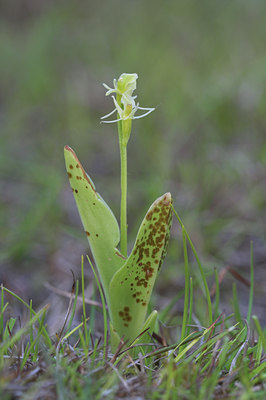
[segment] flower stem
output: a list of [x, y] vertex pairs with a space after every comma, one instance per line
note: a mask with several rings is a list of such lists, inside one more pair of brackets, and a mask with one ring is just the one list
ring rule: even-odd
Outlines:
[[122, 125], [122, 121], [119, 121], [118, 124], [119, 142], [120, 150], [121, 172], [121, 197], [120, 220], [120, 229], [121, 233], [120, 250], [123, 256], [127, 257], [127, 142], [124, 138]]

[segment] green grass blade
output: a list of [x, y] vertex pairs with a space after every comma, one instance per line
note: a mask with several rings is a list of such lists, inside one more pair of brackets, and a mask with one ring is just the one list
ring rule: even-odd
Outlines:
[[87, 322], [86, 312], [85, 295], [84, 276], [84, 259], [82, 255], [81, 260], [81, 276], [82, 294], [82, 303], [83, 315], [84, 329], [85, 341], [87, 348], [89, 344], [88, 341], [88, 334], [87, 325], [86, 320]]
[[254, 292], [254, 266], [253, 247], [253, 241], [251, 241], [250, 246], [250, 287], [249, 302], [248, 306], [247, 321], [249, 325], [250, 323], [252, 311], [253, 302]]
[[[33, 340], [33, 326], [31, 326], [30, 329], [30, 342], [33, 342], [34, 338]], [[32, 299], [30, 299], [30, 318], [31, 320], [33, 315], [32, 308]]]
[[233, 306], [235, 314], [235, 317], [236, 321], [242, 325], [243, 325], [243, 323], [240, 310], [238, 298], [237, 292], [237, 288], [235, 282], [233, 282], [233, 288], [232, 286], [233, 294]]
[[[21, 302], [24, 306], [30, 310], [34, 316], [39, 315], [39, 313], [36, 313], [23, 299], [13, 292], [5, 287], [2, 289], [14, 297]], [[53, 345], [51, 340], [46, 329], [44, 327], [43, 331], [43, 335], [45, 339], [47, 345], [51, 350], [53, 347]], [[50, 305], [46, 305], [43, 309], [46, 307], [48, 310], [49, 306]], [[40, 319], [38, 322], [40, 323]]]
[[193, 243], [189, 236], [187, 231], [186, 230], [183, 223], [174, 207], [172, 205], [173, 211], [186, 235], [187, 240], [188, 240], [198, 265], [201, 276], [205, 290], [205, 294], [207, 302], [208, 312], [208, 317], [209, 325], [213, 324], [212, 323], [212, 307], [210, 293], [205, 275], [203, 268]]
[[0, 341], [4, 340], [3, 339], [4, 329], [4, 312], [5, 308], [4, 301], [4, 295], [3, 284], [1, 284], [1, 297], [0, 314]]
[[20, 329], [8, 340], [4, 342], [0, 345], [0, 350], [3, 354], [19, 340], [23, 334], [25, 334], [33, 324], [37, 321], [39, 321], [39, 319], [43, 314], [44, 312], [45, 314], [48, 308], [48, 307], [47, 305], [41, 309], [24, 327]]
[[219, 278], [218, 273], [216, 267], [215, 270], [215, 281], [216, 285], [215, 298], [214, 317], [215, 321], [218, 317], [220, 313], [219, 314], [220, 297], [220, 289]]
[[[183, 290], [178, 293], [170, 300], [169, 304], [166, 305], [163, 309], [159, 311], [159, 319], [165, 323], [166, 323], [166, 318], [169, 317], [171, 311], [174, 306], [177, 302], [183, 295], [184, 294], [184, 290]], [[152, 310], [148, 310], [148, 313], [152, 312], [150, 311]]]
[[75, 296], [73, 306], [71, 314], [67, 327], [66, 331], [69, 331], [71, 328], [73, 321], [76, 310], [76, 306], [78, 297], [79, 287], [79, 280], [76, 281], [76, 285]]
[[11, 317], [7, 322], [4, 332], [3, 339], [5, 341], [9, 339], [10, 335], [10, 333], [12, 333], [14, 326], [17, 320], [18, 319], [14, 318]]
[[188, 336], [190, 333], [190, 326], [192, 322], [193, 304], [193, 279], [194, 278], [190, 277], [190, 294], [189, 305], [189, 309], [188, 324], [186, 332], [186, 336]]
[[[81, 322], [81, 323], [74, 328], [69, 332], [65, 334], [61, 341], [62, 342], [63, 342], [67, 339], [79, 329], [83, 326], [84, 326], [84, 321]], [[89, 318], [88, 316], [86, 323], [89, 319]]]
[[253, 315], [252, 318], [256, 328], [258, 334], [262, 341], [262, 344], [265, 352], [266, 349], [266, 338], [264, 334], [258, 318], [257, 316]]
[[97, 284], [101, 299], [103, 308], [104, 328], [104, 341], [103, 358], [104, 362], [106, 360], [107, 348], [107, 340], [108, 328], [107, 313], [105, 300], [102, 288], [99, 280], [95, 270], [91, 261], [89, 257], [87, 256], [90, 266], [92, 270]]
[[[91, 307], [90, 314], [90, 331], [93, 332], [94, 332], [95, 328], [95, 307]], [[96, 301], [96, 295], [97, 285], [95, 281], [93, 281], [92, 286], [93, 286], [92, 290], [92, 294], [91, 299], [94, 301]]]
[[[182, 341], [185, 339], [186, 335], [187, 320], [188, 316], [189, 296], [189, 270], [188, 259], [187, 246], [185, 229], [182, 225], [183, 248], [184, 255], [185, 275], [185, 285], [184, 304], [183, 317], [182, 321], [181, 336], [180, 340]], [[181, 347], [179, 350], [180, 351]]]

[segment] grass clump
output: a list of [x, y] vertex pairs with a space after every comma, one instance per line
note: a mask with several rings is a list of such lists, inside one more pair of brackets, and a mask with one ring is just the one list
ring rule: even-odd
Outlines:
[[[130, 350], [127, 343], [120, 343], [115, 352], [110, 351], [105, 302], [101, 307], [93, 299], [90, 314], [86, 310], [90, 300], [86, 299], [84, 291], [84, 262], [82, 258], [81, 296], [79, 296], [79, 281], [74, 279], [64, 323], [60, 331], [54, 335], [50, 334], [46, 321], [49, 310], [49, 304], [36, 312], [32, 306], [32, 301], [28, 303], [2, 285], [1, 292], [0, 336], [1, 340], [0, 351], [1, 382], [0, 389], [1, 399], [6, 400], [19, 398], [36, 399], [84, 399], [88, 398], [103, 399], [131, 398], [152, 399], [217, 399], [224, 398], [265, 399], [266, 360], [265, 355], [266, 338], [258, 318], [252, 314], [252, 307], [248, 307], [248, 315], [241, 315], [238, 309], [238, 294], [234, 291], [233, 302], [234, 313], [227, 315], [220, 311], [219, 295], [220, 291], [217, 272], [211, 279], [215, 282], [215, 290], [206, 292], [201, 292], [201, 286], [190, 277], [189, 264], [187, 257], [187, 242], [183, 239], [183, 247], [186, 269], [186, 287], [184, 293], [184, 315], [175, 319], [175, 326], [167, 341], [162, 329], [171, 324], [171, 318], [175, 317], [173, 310], [177, 299], [173, 299], [160, 313], [159, 329], [150, 338], [149, 343], [133, 345], [134, 353]], [[104, 314], [104, 334], [97, 334], [93, 312], [96, 308]], [[194, 313], [194, 305], [200, 298], [205, 317], [201, 321]], [[18, 302], [25, 310], [20, 317], [11, 316], [13, 302]], [[254, 294], [253, 265], [251, 261], [250, 305]], [[182, 223], [183, 235], [192, 243], [190, 238]], [[82, 303], [82, 312], [77, 311], [78, 303]], [[214, 322], [209, 323], [210, 312]], [[209, 309], [208, 292], [211, 300]]]

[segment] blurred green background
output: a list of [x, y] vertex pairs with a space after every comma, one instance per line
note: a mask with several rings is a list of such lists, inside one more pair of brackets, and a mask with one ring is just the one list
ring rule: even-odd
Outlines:
[[[266, 128], [266, 4], [265, 0], [139, 1], [11, 0], [0, 3], [0, 181], [1, 187], [0, 210], [1, 281], [26, 299], [32, 297], [37, 304], [47, 299], [47, 291], [42, 285], [46, 281], [69, 290], [72, 282], [70, 268], [79, 276], [80, 255], [89, 251], [68, 183], [63, 158], [63, 145], [72, 146], [100, 192], [118, 217], [119, 213], [119, 158], [116, 126], [100, 124], [100, 117], [113, 109], [112, 100], [106, 97], [102, 82], [112, 85], [112, 80], [124, 72], [139, 74], [137, 92], [140, 106], [158, 108], [144, 120], [135, 121], [129, 145], [129, 235], [132, 246], [139, 223], [151, 202], [166, 191], [172, 192], [175, 205], [208, 271], [230, 265], [249, 278], [250, 240], [254, 242], [256, 289], [255, 307], [258, 315], [263, 308], [263, 293], [266, 289], [265, 267]], [[180, 231], [175, 220], [168, 258], [158, 281], [155, 302], [162, 305], [183, 286], [183, 263]], [[240, 296], [245, 310], [248, 300], [248, 289], [240, 285]], [[191, 274], [198, 274], [191, 256]], [[230, 288], [234, 278], [227, 276], [226, 281]]]

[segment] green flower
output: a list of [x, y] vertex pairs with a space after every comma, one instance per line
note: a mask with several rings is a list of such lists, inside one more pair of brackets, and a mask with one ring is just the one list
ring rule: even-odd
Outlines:
[[136, 80], [138, 79], [138, 75], [136, 73], [130, 74], [124, 73], [119, 77], [118, 81], [115, 79], [113, 80], [114, 88], [110, 88], [109, 86], [104, 83], [103, 82], [103, 86], [107, 89], [106, 96], [107, 96], [112, 93], [116, 93], [117, 95], [122, 97], [126, 102], [130, 102], [132, 98], [132, 94], [133, 92], [136, 88]]
[[[112, 93], [116, 93], [117, 97], [112, 96], [115, 105], [115, 109], [106, 115], [100, 118], [103, 119], [107, 118], [117, 111], [119, 117], [115, 120], [109, 121], [101, 121], [107, 123], [111, 123], [123, 120], [129, 120], [142, 118], [152, 112], [156, 108], [144, 108], [139, 106], [139, 103], [136, 103], [135, 100], [137, 96], [131, 96], [136, 88], [136, 80], [138, 79], [138, 75], [136, 73], [132, 74], [123, 73], [118, 80], [115, 79], [113, 80], [114, 88], [110, 88], [108, 85], [104, 84], [102, 85], [107, 89], [106, 95], [110, 95]], [[138, 110], [142, 110], [147, 111], [143, 114], [135, 117], [135, 114]]]

